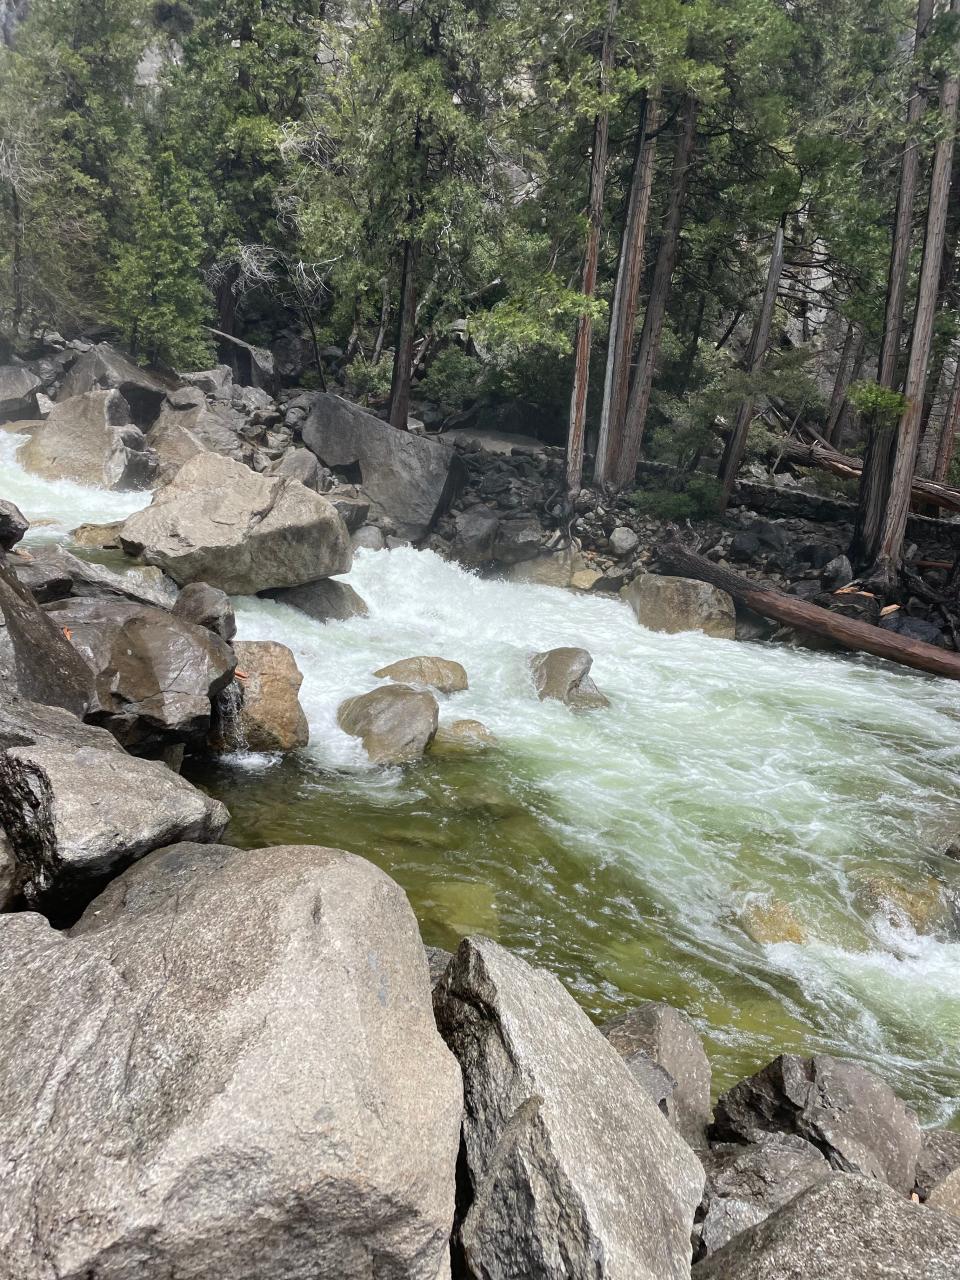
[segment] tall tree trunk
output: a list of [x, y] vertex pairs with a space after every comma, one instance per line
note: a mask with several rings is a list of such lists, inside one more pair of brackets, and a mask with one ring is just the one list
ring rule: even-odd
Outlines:
[[[920, 79], [920, 52], [929, 30], [933, 12], [933, 0], [918, 0], [914, 56], [915, 75], [906, 111], [907, 139], [902, 156], [886, 294], [884, 324], [876, 383], [882, 388], [892, 391], [895, 383], [904, 305], [910, 265], [910, 248], [915, 195], [920, 156], [919, 125], [926, 106], [926, 95]], [[883, 511], [887, 504], [895, 443], [895, 429], [882, 423], [874, 423], [869, 430], [850, 554], [855, 566], [871, 565], [878, 554]]]
[[24, 296], [23, 247], [25, 230], [22, 203], [14, 180], [11, 190], [11, 205], [13, 225], [13, 240], [11, 262], [12, 288], [12, 331], [14, 342], [17, 339], [24, 310]]
[[[776, 230], [761, 308], [756, 320], [744, 364], [747, 372], [753, 373], [762, 365], [767, 351], [783, 265], [785, 214]], [[745, 448], [748, 430], [753, 414], [753, 400], [749, 397], [740, 405], [734, 427], [727, 441], [720, 467], [721, 489], [721, 509], [725, 510], [729, 502]]]
[[855, 325], [849, 321], [845, 338], [839, 359], [836, 376], [823, 434], [832, 443], [836, 443], [836, 433], [850, 380], [848, 376], [854, 354], [857, 335]]
[[698, 103], [691, 95], [685, 101], [676, 148], [668, 205], [644, 319], [637, 362], [627, 404], [621, 448], [607, 483], [615, 490], [622, 489], [634, 480], [645, 428], [656, 364], [659, 353], [671, 281], [678, 253], [681, 221], [691, 157], [695, 140]]
[[604, 484], [615, 470], [622, 445], [639, 290], [643, 271], [645, 243], [654, 171], [659, 100], [659, 89], [651, 89], [645, 96], [640, 115], [634, 164], [610, 318], [610, 327], [595, 474], [596, 483]]
[[[582, 295], [591, 300], [595, 294], [608, 146], [609, 116], [606, 101], [608, 76], [612, 60], [613, 31], [619, 0], [610, 0], [603, 37], [599, 69], [601, 104], [594, 123], [589, 189], [588, 230], [581, 289]], [[566, 485], [568, 501], [572, 502], [581, 488], [582, 479], [590, 353], [592, 336], [592, 312], [585, 308], [579, 317], [575, 345], [574, 374], [569, 419], [566, 466]]]
[[401, 295], [389, 406], [389, 422], [396, 428], [406, 430], [408, 421], [415, 334], [415, 323], [417, 292], [417, 269], [420, 253], [419, 243], [408, 239], [404, 244]]
[[941, 427], [937, 452], [932, 475], [933, 480], [942, 483], [946, 482], [953, 456], [957, 432], [960, 427], [960, 353], [955, 353], [955, 367], [950, 396]]
[[[904, 388], [905, 406], [900, 420], [887, 501], [873, 574], [889, 581], [895, 577], [900, 565], [919, 439], [923, 399], [932, 342], [942, 256], [944, 247], [960, 84], [954, 75], [943, 81], [940, 106], [940, 136], [935, 148], [931, 174], [926, 230], [916, 309]], [[960, 0], [951, 0], [950, 14], [960, 13]]]
[[371, 363], [375, 365], [380, 363], [389, 319], [389, 295], [387, 278], [383, 277], [380, 282], [381, 288], [381, 307], [379, 325], [372, 353]]
[[862, 329], [856, 341], [844, 398], [842, 402], [833, 435], [835, 444], [840, 447], [852, 422], [851, 404], [846, 394], [852, 385], [860, 380], [866, 355], [866, 340]]

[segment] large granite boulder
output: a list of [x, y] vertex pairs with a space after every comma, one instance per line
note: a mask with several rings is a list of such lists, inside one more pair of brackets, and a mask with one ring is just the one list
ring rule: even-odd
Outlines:
[[292, 652], [287, 646], [275, 641], [249, 641], [234, 643], [241, 694], [236, 714], [228, 718], [220, 716], [217, 738], [217, 749], [231, 751], [240, 749], [258, 752], [289, 752], [306, 746], [309, 741], [309, 724], [297, 697], [303, 678]]
[[388, 685], [345, 700], [338, 709], [337, 723], [344, 732], [360, 739], [369, 758], [374, 764], [407, 764], [419, 760], [432, 742], [438, 727], [439, 709], [436, 700], [430, 693], [400, 685]]
[[193, 388], [185, 388], [167, 399], [148, 435], [148, 443], [158, 456], [159, 480], [163, 483], [169, 482], [186, 462], [198, 454], [209, 452], [219, 453], [240, 462], [244, 461], [244, 446], [237, 430], [243, 419], [236, 420], [227, 411], [209, 406], [202, 392]]
[[318, 622], [344, 621], [354, 617], [368, 616], [368, 606], [359, 594], [348, 584], [332, 578], [327, 578], [297, 586], [271, 590], [263, 593], [266, 597], [299, 610]]
[[412, 541], [423, 537], [460, 487], [465, 472], [461, 458], [445, 444], [395, 428], [334, 394], [317, 394], [302, 429], [302, 441], [324, 465], [359, 483], [370, 501], [373, 514], [391, 519], [398, 537]]
[[23, 890], [28, 902], [61, 920], [86, 904], [111, 876], [152, 850], [179, 840], [214, 840], [221, 835], [230, 817], [226, 809], [160, 762], [135, 758], [121, 751], [52, 741], [43, 745], [9, 747], [0, 757], [0, 823], [26, 876]]
[[[451, 557], [466, 568], [478, 568], [490, 564], [495, 558], [495, 550], [500, 524], [499, 516], [484, 505], [478, 505], [456, 513], [453, 517], [454, 534], [451, 552]], [[539, 532], [534, 544], [534, 552], [539, 545]]]
[[0, 421], [17, 421], [23, 419], [34, 419], [37, 414], [37, 404], [36, 395], [42, 388], [41, 380], [26, 367], [14, 365], [2, 365], [0, 369]]
[[208, 629], [229, 643], [236, 633], [236, 622], [235, 611], [229, 597], [225, 592], [204, 582], [195, 582], [187, 585], [180, 591], [172, 608], [174, 616]]
[[671, 633], [698, 631], [713, 637], [734, 639], [736, 632], [735, 605], [729, 594], [709, 584], [690, 579], [653, 574], [641, 574], [621, 589], [620, 595], [630, 606], [641, 625], [652, 631]]
[[210, 453], [197, 455], [185, 464], [169, 484], [156, 494], [151, 505], [126, 519], [119, 537], [125, 550], [163, 568], [180, 585], [201, 580], [232, 594], [251, 594], [274, 587], [292, 586], [348, 571], [352, 562], [351, 541], [341, 518], [325, 499], [294, 480], [260, 475], [226, 457]]
[[756, 1142], [745, 1144], [719, 1144], [700, 1155], [707, 1176], [704, 1198], [698, 1217], [698, 1258], [716, 1252], [735, 1236], [762, 1221], [809, 1187], [833, 1175], [830, 1165], [813, 1145], [793, 1134], [766, 1134], [758, 1131]]
[[922, 1132], [921, 1149], [917, 1160], [916, 1183], [916, 1190], [922, 1202], [927, 1199], [933, 1187], [949, 1175], [960, 1168], [960, 1131], [941, 1129], [927, 1129]]
[[6, 1163], [0, 1227], [4, 1274], [18, 1279], [189, 1280], [438, 1280], [449, 1273], [448, 1240], [452, 1222], [461, 1104], [460, 1073], [432, 1023], [427, 965], [413, 913], [398, 885], [369, 863], [340, 851], [301, 846], [250, 851], [181, 843], [152, 855], [115, 880], [67, 936], [29, 913], [0, 919], [0, 1045], [0, 1146]]
[[156, 472], [157, 460], [140, 429], [131, 423], [129, 406], [119, 391], [92, 391], [57, 403], [46, 420], [34, 430], [18, 451], [18, 460], [28, 471], [50, 480], [67, 480], [84, 485], [122, 491], [149, 488]]
[[202, 740], [210, 729], [211, 701], [231, 680], [238, 660], [229, 645], [211, 631], [160, 609], [122, 599], [64, 599], [47, 606], [48, 617], [69, 634], [70, 642], [95, 674], [95, 692], [87, 717], [106, 728], [126, 747], [142, 752], [171, 743]]
[[18, 695], [32, 701], [62, 707], [79, 715], [84, 715], [94, 696], [94, 674], [68, 640], [7, 568], [0, 566], [0, 683], [6, 696]]
[[58, 393], [58, 401], [64, 401], [97, 390], [117, 390], [129, 405], [133, 421], [141, 427], [148, 427], [157, 417], [168, 388], [158, 377], [139, 367], [106, 343], [99, 343], [77, 359], [63, 380]]
[[947, 1213], [956, 1218], [960, 1219], [960, 1169], [955, 1169], [933, 1187], [926, 1202], [932, 1207]]
[[8, 566], [39, 603], [47, 603], [69, 597], [121, 598], [161, 608], [171, 608], [178, 594], [175, 585], [156, 568], [148, 567], [118, 574], [102, 565], [80, 559], [60, 546], [40, 546], [27, 556], [13, 555], [8, 561]]
[[545, 652], [533, 654], [529, 661], [535, 689], [540, 700], [557, 700], [576, 710], [587, 710], [609, 706], [609, 700], [599, 690], [589, 673], [593, 662], [592, 657], [586, 649], [575, 647], [560, 647]]
[[857, 1176], [837, 1174], [807, 1189], [761, 1223], [734, 1237], [726, 1246], [697, 1265], [692, 1272], [694, 1280], [955, 1280], [960, 1271], [960, 1221], [936, 1210], [911, 1202], [880, 1182]]
[[0, 550], [9, 551], [23, 538], [29, 527], [29, 523], [15, 504], [5, 499], [0, 499]]
[[592, 1280], [688, 1280], [691, 1257], [691, 1228], [705, 1179], [699, 1161], [634, 1080], [618, 1054], [599, 1033], [558, 980], [487, 939], [465, 938], [435, 989], [434, 1002], [440, 1032], [460, 1062], [464, 1079], [462, 1219], [458, 1236], [469, 1277], [536, 1277], [545, 1280], [590, 1276]]
[[711, 1120], [711, 1068], [701, 1040], [693, 1024], [685, 1014], [664, 1003], [647, 1002], [612, 1019], [599, 1028], [641, 1081], [649, 1079], [648, 1064], [653, 1063], [667, 1073], [670, 1086], [664, 1099], [665, 1112], [691, 1146], [703, 1148], [706, 1144], [706, 1128]]
[[271, 393], [275, 390], [277, 379], [274, 357], [269, 350], [252, 345], [230, 334], [211, 328], [211, 333], [217, 342], [219, 357], [228, 366], [233, 381], [240, 387], [262, 388]]
[[122, 753], [122, 749], [113, 736], [106, 730], [83, 721], [77, 716], [61, 707], [49, 706], [13, 695], [0, 700], [0, 752], [10, 747], [44, 745], [90, 747]]
[[376, 678], [388, 679], [396, 683], [431, 688], [444, 695], [468, 689], [468, 675], [460, 663], [440, 657], [417, 656], [396, 661], [374, 672]]
[[770, 1132], [794, 1133], [812, 1142], [838, 1171], [862, 1174], [882, 1180], [906, 1196], [914, 1189], [917, 1161], [921, 1146], [921, 1130], [916, 1116], [883, 1081], [861, 1066], [820, 1054], [807, 1058], [783, 1054], [759, 1072], [737, 1084], [718, 1099], [711, 1137], [721, 1141], [751, 1141], [758, 1129]]

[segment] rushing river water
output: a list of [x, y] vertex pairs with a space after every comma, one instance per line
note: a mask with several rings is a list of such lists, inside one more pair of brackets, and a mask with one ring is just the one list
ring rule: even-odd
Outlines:
[[[665, 999], [688, 1011], [706, 1035], [718, 1089], [784, 1051], [831, 1051], [871, 1064], [930, 1121], [957, 1118], [960, 1106], [960, 864], [941, 852], [960, 829], [960, 687], [874, 663], [789, 649], [646, 632], [617, 600], [478, 579], [426, 552], [360, 552], [348, 579], [370, 605], [370, 616], [322, 626], [294, 610], [263, 600], [237, 600], [240, 639], [278, 639], [292, 647], [305, 678], [301, 696], [312, 729], [309, 749], [285, 759], [249, 755], [191, 768], [191, 776], [226, 801], [234, 817], [227, 837], [240, 845], [302, 841], [343, 847], [377, 861], [405, 886], [427, 941], [449, 947], [471, 930], [493, 936], [559, 974], [590, 1013], [599, 1018], [643, 998]], [[475, 716], [498, 736], [498, 748], [471, 758], [436, 757], [408, 770], [371, 768], [358, 743], [336, 728], [335, 711], [342, 698], [375, 687], [374, 670], [395, 658], [434, 653], [464, 663], [470, 690], [441, 699], [441, 720]], [[54, 519], [30, 537], [53, 537], [80, 520], [113, 520], [145, 499], [42, 483], [13, 466], [10, 438], [2, 442], [4, 490], [29, 516]], [[530, 651], [568, 644], [587, 646], [610, 709], [581, 715], [535, 698], [525, 664]]]

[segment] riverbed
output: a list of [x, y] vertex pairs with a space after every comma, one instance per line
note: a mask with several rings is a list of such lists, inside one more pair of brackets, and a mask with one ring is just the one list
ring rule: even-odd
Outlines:
[[[290, 758], [244, 755], [188, 766], [188, 775], [225, 800], [234, 817], [226, 838], [237, 844], [324, 843], [370, 857], [397, 878], [413, 901], [425, 941], [450, 948], [469, 931], [489, 934], [557, 973], [594, 1018], [602, 1018], [641, 999], [664, 999], [689, 1012], [705, 1035], [718, 1090], [783, 1051], [838, 1053], [873, 1066], [930, 1123], [960, 1120], [960, 864], [943, 851], [960, 832], [960, 686], [867, 660], [776, 646], [647, 633], [620, 600], [478, 578], [426, 551], [359, 552], [348, 580], [369, 604], [369, 617], [322, 625], [273, 601], [236, 600], [240, 639], [277, 639], [290, 646], [305, 677], [301, 697], [311, 728], [310, 747]], [[432, 653], [463, 663], [471, 687], [441, 700], [441, 719], [478, 718], [497, 736], [498, 747], [480, 756], [431, 758], [413, 769], [374, 769], [334, 720], [339, 701], [378, 684], [372, 673], [392, 659]], [[60, 539], [81, 520], [114, 520], [147, 499], [45, 483], [19, 471], [8, 435], [0, 443], [4, 490], [30, 518], [51, 521], [32, 530], [29, 539]], [[537, 702], [527, 671], [528, 654], [557, 645], [583, 645], [595, 656], [593, 674], [611, 708], [577, 715], [558, 704]]]

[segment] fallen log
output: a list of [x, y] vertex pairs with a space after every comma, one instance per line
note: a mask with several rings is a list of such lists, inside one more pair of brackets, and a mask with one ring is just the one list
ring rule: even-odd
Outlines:
[[850, 650], [864, 652], [920, 671], [960, 680], [960, 654], [921, 641], [910, 639], [876, 626], [843, 616], [770, 587], [753, 582], [739, 574], [691, 552], [675, 541], [657, 548], [655, 561], [660, 572], [700, 580], [726, 591], [737, 602], [747, 606], [762, 616], [830, 640]]
[[[791, 439], [783, 445], [781, 458], [799, 465], [819, 467], [844, 478], [859, 480], [862, 470], [862, 463], [859, 459], [842, 454], [817, 436], [808, 441]], [[960, 512], [960, 491], [944, 484], [915, 476], [912, 483], [912, 503], [925, 503], [944, 509]]]

